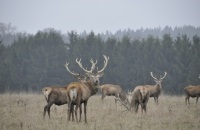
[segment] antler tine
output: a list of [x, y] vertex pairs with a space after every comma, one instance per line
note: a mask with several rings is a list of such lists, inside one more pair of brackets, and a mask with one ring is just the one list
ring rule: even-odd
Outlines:
[[73, 75], [80, 75], [77, 73], [73, 73], [75, 72], [70, 71], [68, 67], [69, 63], [65, 62], [67, 63], [63, 65], [66, 67], [67, 71]]
[[164, 75], [161, 79], [160, 77], [161, 80], [164, 79], [167, 74], [167, 73], [166, 71]]
[[153, 72], [150, 72], [151, 75], [154, 80], [157, 80], [157, 78], [153, 76]]
[[[105, 60], [104, 59], [104, 64], [103, 68], [99, 71], [97, 72], [99, 73], [103, 72], [105, 69], [108, 63], [109, 59], [110, 58], [105, 55], [103, 55], [103, 56]], [[98, 69], [97, 68], [97, 70], [98, 70]]]
[[92, 66], [90, 71], [89, 71], [82, 66], [81, 59], [78, 61], [78, 58], [76, 58], [76, 61], [80, 68], [82, 69], [87, 73], [92, 73], [93, 69], [92, 71], [93, 67]]
[[90, 61], [92, 63], [91, 70], [92, 72], [94, 70], [97, 63], [97, 59], [95, 63], [92, 58]]
[[120, 101], [120, 103], [127, 109], [124, 111], [130, 111], [130, 107], [127, 106], [119, 97], [119, 93], [117, 98], [116, 96], [115, 99], [119, 101]]

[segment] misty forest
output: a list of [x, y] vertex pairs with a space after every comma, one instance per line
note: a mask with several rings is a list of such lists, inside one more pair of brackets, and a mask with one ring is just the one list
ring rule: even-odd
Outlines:
[[146, 29], [130, 30], [132, 29], [120, 30], [113, 34], [114, 33], [109, 32], [98, 34], [92, 31], [88, 33], [87, 32], [79, 33], [75, 31], [70, 31], [66, 34], [62, 33], [58, 30], [52, 29], [46, 29], [35, 34], [29, 34], [20, 32], [16, 32], [15, 28], [8, 24], [0, 23], [0, 30], [0, 92], [18, 92], [22, 91], [29, 92], [41, 92], [42, 87], [55, 85], [62, 86], [74, 81], [76, 81], [75, 77], [68, 72], [64, 66], [66, 61], [70, 63], [69, 68], [75, 72], [85, 74], [78, 66], [76, 62], [76, 58], [81, 58], [83, 65], [90, 69], [91, 65], [89, 59], [98, 60], [98, 67], [102, 69], [103, 63], [103, 56], [104, 54], [110, 58], [107, 68], [105, 70], [104, 75], [100, 80], [100, 84], [110, 83], [120, 85], [125, 91], [132, 90], [136, 85], [152, 84], [156, 83], [150, 75], [151, 71], [158, 77], [164, 74], [165, 70], [168, 74], [162, 83], [163, 93], [172, 95], [177, 94], [183, 94], [183, 88], [189, 85], [196, 85], [200, 84], [199, 73], [200, 75], [200, 28], [189, 26], [172, 28], [167, 26], [164, 28]]

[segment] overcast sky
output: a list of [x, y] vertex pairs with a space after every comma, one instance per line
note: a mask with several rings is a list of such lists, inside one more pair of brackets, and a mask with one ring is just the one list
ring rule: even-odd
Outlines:
[[173, 27], [178, 26], [191, 25], [196, 27], [200, 27], [200, 0], [0, 0], [0, 21], [6, 24], [11, 23], [11, 25], [16, 26], [18, 31], [21, 31], [29, 33], [35, 33], [39, 30], [42, 30], [46, 28], [53, 28], [57, 30], [60, 30], [64, 33], [68, 31], [74, 30], [78, 32], [83, 32], [84, 30], [88, 32], [92, 30], [96, 33], [104, 32], [107, 30], [115, 33], [117, 30], [130, 28], [131, 29], [149, 28], [159, 27], [163, 28], [167, 25]]

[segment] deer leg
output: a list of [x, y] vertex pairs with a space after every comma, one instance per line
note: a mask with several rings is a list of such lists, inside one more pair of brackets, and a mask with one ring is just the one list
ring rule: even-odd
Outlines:
[[103, 103], [103, 99], [104, 99], [106, 95], [102, 93], [102, 96], [101, 99]]
[[190, 101], [189, 100], [190, 96], [188, 96], [188, 103], [190, 106]]
[[79, 108], [78, 104], [76, 104], [75, 111], [76, 122], [78, 122], [77, 114], [78, 106]]
[[70, 101], [68, 104], [68, 121], [70, 121], [70, 119], [71, 107], [72, 103]]
[[85, 101], [84, 104], [84, 111], [85, 119], [85, 123], [87, 123], [86, 111], [87, 101]]
[[79, 122], [81, 122], [81, 118], [82, 110], [82, 106], [81, 104], [79, 108], [80, 110], [80, 114], [79, 112], [80, 115]]
[[47, 105], [44, 107], [43, 118], [45, 118], [46, 113], [47, 109]]
[[186, 105], [187, 105], [188, 95], [187, 97], [186, 95], [185, 100]]
[[143, 108], [145, 112], [146, 115], [146, 102], [143, 107]]
[[74, 121], [74, 106], [75, 105], [71, 104], [70, 111], [70, 118], [72, 114], [72, 121]]
[[158, 106], [158, 97], [156, 97], [156, 102]]
[[154, 97], [154, 101], [156, 104], [156, 97]]
[[138, 101], [136, 104], [135, 102], [135, 113], [137, 113], [139, 105]]
[[198, 101], [199, 96], [197, 96], [196, 99], [196, 106]]
[[48, 113], [49, 119], [50, 117], [50, 109], [53, 104], [54, 103], [48, 103], [46, 109]]

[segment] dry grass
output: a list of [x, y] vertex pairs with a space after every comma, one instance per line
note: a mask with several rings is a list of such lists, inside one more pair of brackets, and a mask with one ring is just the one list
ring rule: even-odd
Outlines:
[[51, 119], [49, 119], [47, 115], [43, 121], [43, 109], [46, 104], [46, 102], [43, 95], [37, 94], [21, 94], [0, 94], [0, 100], [1, 104], [0, 107], [0, 129], [4, 130], [55, 130], [69, 129], [70, 130], [110, 130], [151, 130], [153, 129], [158, 130], [162, 129], [167, 130], [196, 130], [200, 129], [200, 103], [197, 104], [196, 108], [194, 104], [195, 100], [191, 99], [191, 104], [188, 108], [185, 104], [185, 100], [183, 96], [179, 97], [171, 96], [166, 96], [162, 95], [159, 99], [159, 105], [157, 106], [151, 98], [147, 106], [147, 114], [142, 115], [140, 110], [137, 114], [133, 113], [122, 114], [121, 111], [124, 108], [118, 105], [116, 109], [113, 97], [106, 97], [103, 104], [101, 101], [100, 96], [92, 96], [89, 100], [87, 110], [88, 125], [84, 123], [84, 116], [82, 116], [82, 123], [70, 122], [67, 121], [67, 105], [59, 106], [52, 105], [51, 110]]

